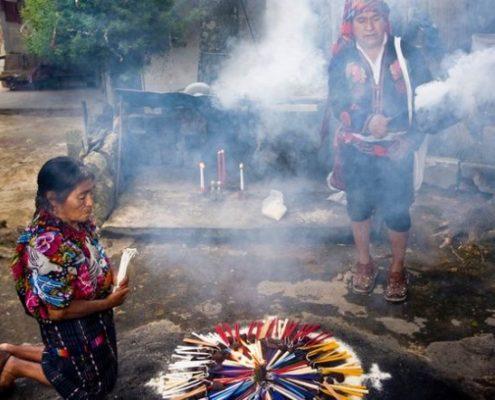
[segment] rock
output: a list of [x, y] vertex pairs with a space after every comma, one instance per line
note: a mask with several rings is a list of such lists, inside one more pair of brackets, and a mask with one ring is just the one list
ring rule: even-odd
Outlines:
[[444, 189], [449, 189], [457, 186], [459, 177], [459, 161], [453, 158], [439, 157], [427, 157], [426, 163], [424, 183]]
[[109, 397], [123, 399], [160, 399], [161, 397], [150, 387], [145, 386], [145, 383], [152, 379], [160, 372], [166, 369], [170, 360], [169, 349], [173, 348], [180, 343], [184, 333], [180, 327], [172, 322], [167, 320], [162, 320], [148, 324], [126, 333], [119, 338], [118, 347], [120, 355], [119, 366], [119, 379], [116, 387]]
[[83, 160], [84, 164], [89, 167], [89, 168], [95, 175], [97, 179], [101, 175], [110, 172], [108, 161], [104, 155], [95, 151], [88, 154]]
[[435, 342], [430, 344], [426, 349], [426, 354], [432, 367], [453, 379], [462, 380], [474, 391], [480, 395], [495, 395], [494, 386], [490, 387], [489, 382], [495, 378], [495, 336], [492, 334], [486, 334], [455, 341]]
[[14, 250], [14, 246], [5, 246], [0, 244], [0, 258], [8, 259], [9, 260], [14, 256], [15, 252]]
[[208, 317], [216, 317], [220, 315], [222, 311], [223, 306], [220, 303], [209, 301], [206, 302], [198, 305], [195, 308], [197, 311]]
[[101, 225], [108, 217], [114, 209], [116, 202], [115, 184], [111, 176], [107, 173], [103, 173], [97, 177], [96, 183], [94, 191], [95, 202], [94, 213], [97, 223]]
[[106, 157], [110, 167], [111, 172], [115, 175], [117, 170], [118, 152], [118, 134], [113, 132], [108, 134], [105, 139], [102, 146], [99, 151], [102, 154]]
[[4, 227], [0, 227], [0, 244], [3, 244], [10, 245], [14, 246], [20, 233], [20, 229], [11, 228], [7, 228], [6, 226]]
[[479, 173], [474, 176], [473, 181], [474, 183], [477, 187], [479, 191], [484, 193], [495, 194], [495, 179], [492, 178], [494, 177], [489, 178], [485, 175], [481, 173]]
[[99, 152], [92, 152], [83, 159], [85, 165], [94, 173], [96, 180], [95, 191], [94, 189], [95, 201], [94, 214], [98, 223], [101, 224], [106, 220], [113, 210], [115, 206], [116, 200], [115, 185], [114, 176], [110, 167], [109, 162], [106, 156]]
[[80, 159], [81, 155], [85, 153], [83, 137], [83, 132], [79, 130], [73, 130], [66, 132], [67, 153], [69, 157], [75, 158], [76, 159]]
[[114, 157], [117, 155], [118, 147], [118, 134], [114, 132], [110, 132], [105, 138], [104, 143], [100, 150], [100, 152], [110, 156]]
[[460, 165], [461, 176], [462, 178], [471, 180], [480, 192], [495, 194], [495, 166], [493, 165], [475, 163], [467, 162], [462, 162]]
[[465, 231], [468, 235], [468, 240], [471, 242], [477, 242], [487, 238], [488, 234], [493, 228], [495, 225], [495, 207], [488, 203], [473, 206], [473, 207], [467, 210], [457, 229], [454, 228], [453, 232], [460, 232]]
[[401, 318], [387, 317], [377, 318], [377, 321], [382, 322], [385, 327], [388, 330], [401, 335], [411, 336], [415, 334], [420, 332], [425, 326], [426, 320], [421, 318], [417, 318], [412, 322], [407, 321]]

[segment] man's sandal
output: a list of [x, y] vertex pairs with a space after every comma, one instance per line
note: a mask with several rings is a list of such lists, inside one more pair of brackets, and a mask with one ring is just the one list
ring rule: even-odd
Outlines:
[[408, 280], [406, 271], [402, 272], [395, 272], [389, 273], [388, 279], [388, 283], [384, 293], [384, 298], [388, 301], [394, 303], [398, 303], [402, 302], [406, 300], [407, 296], [408, 289], [407, 288], [408, 284]]
[[377, 275], [378, 277], [378, 270], [372, 260], [367, 264], [356, 263], [356, 271], [352, 278], [351, 287], [353, 292], [357, 294], [370, 294], [373, 290], [375, 286]]

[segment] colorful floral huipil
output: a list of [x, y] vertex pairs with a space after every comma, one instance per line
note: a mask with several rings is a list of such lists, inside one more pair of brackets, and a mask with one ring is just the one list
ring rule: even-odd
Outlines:
[[111, 293], [113, 278], [109, 260], [99, 242], [93, 223], [80, 224], [78, 230], [47, 212], [43, 211], [37, 215], [19, 238], [11, 270], [19, 297], [27, 313], [38, 320], [45, 349], [42, 360], [43, 371], [48, 379], [64, 399], [101, 399], [113, 388], [117, 375], [117, 358], [115, 332], [112, 311], [108, 310], [81, 318], [56, 321], [50, 321], [48, 310], [58, 310], [68, 307], [74, 300], [90, 300], [103, 299]]

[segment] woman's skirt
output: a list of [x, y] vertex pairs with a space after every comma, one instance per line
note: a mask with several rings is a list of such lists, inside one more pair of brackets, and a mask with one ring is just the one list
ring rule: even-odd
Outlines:
[[45, 375], [63, 399], [84, 400], [94, 400], [103, 399], [113, 388], [116, 382], [118, 365], [115, 330], [112, 311], [107, 311], [82, 318], [62, 321], [48, 321], [40, 323], [41, 333], [45, 347], [42, 358], [42, 367]]

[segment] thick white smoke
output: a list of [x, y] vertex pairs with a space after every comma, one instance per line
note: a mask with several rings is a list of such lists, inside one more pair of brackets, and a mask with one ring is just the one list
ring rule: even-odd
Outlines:
[[257, 102], [262, 105], [268, 105], [285, 100], [292, 97], [318, 95], [322, 97], [326, 95], [326, 73], [325, 68], [326, 62], [324, 52], [316, 46], [319, 26], [317, 14], [311, 5], [311, 0], [268, 0], [265, 18], [266, 33], [258, 43], [244, 42], [235, 48], [222, 70], [218, 79], [213, 85], [213, 89], [220, 99], [223, 105], [227, 107], [233, 107], [239, 100], [248, 99]]
[[462, 118], [473, 114], [479, 109], [490, 104], [495, 104], [495, 82], [493, 79], [495, 68], [495, 48], [489, 48], [460, 56], [454, 64], [448, 71], [447, 78], [443, 81], [435, 81], [424, 85], [418, 88], [416, 94], [416, 108], [420, 111], [423, 109], [430, 109], [442, 108], [446, 105], [453, 108], [452, 110], [458, 118]]

